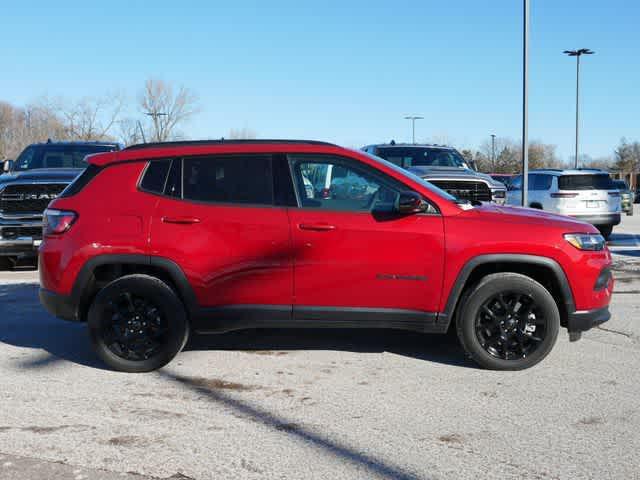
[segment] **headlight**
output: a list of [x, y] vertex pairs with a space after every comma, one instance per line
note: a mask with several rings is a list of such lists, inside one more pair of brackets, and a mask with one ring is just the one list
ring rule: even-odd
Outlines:
[[493, 197], [496, 198], [505, 198], [506, 194], [507, 193], [503, 190], [498, 190], [493, 192]]
[[580, 250], [597, 251], [603, 250], [606, 244], [605, 240], [603, 236], [599, 234], [565, 234], [564, 237], [566, 241], [576, 248]]

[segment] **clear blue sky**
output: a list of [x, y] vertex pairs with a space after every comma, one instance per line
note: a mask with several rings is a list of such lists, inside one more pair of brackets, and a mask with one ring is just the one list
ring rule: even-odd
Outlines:
[[[122, 89], [134, 99], [147, 77], [152, 76], [187, 86], [200, 94], [203, 112], [183, 129], [192, 138], [220, 137], [233, 128], [250, 127], [261, 137], [323, 139], [350, 146], [410, 138], [409, 123], [401, 117], [411, 112], [427, 117], [416, 125], [419, 139], [448, 137], [459, 148], [479, 146], [491, 133], [512, 138], [520, 137], [522, 1], [518, 0], [327, 1], [161, 1], [111, 0], [107, 2], [61, 1], [4, 2], [0, 15], [0, 99], [21, 105], [43, 94], [73, 98]], [[584, 59], [582, 73], [582, 151], [594, 157], [609, 155], [622, 136], [640, 140], [640, 66], [639, 3], [626, 0], [532, 0], [530, 137], [557, 145], [559, 154], [566, 158], [573, 152], [575, 61], [560, 54], [565, 49], [588, 47], [597, 53]]]

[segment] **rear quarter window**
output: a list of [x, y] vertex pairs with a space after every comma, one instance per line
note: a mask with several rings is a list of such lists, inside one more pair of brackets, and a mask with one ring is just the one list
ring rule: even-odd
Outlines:
[[171, 163], [171, 159], [165, 159], [163, 160], [158, 160], [150, 161], [144, 173], [140, 184], [140, 188], [145, 191], [158, 194], [163, 194], [167, 176]]

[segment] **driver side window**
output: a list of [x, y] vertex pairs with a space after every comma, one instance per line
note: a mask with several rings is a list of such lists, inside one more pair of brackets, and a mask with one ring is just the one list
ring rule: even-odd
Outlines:
[[398, 190], [386, 184], [384, 180], [362, 168], [352, 164], [347, 160], [329, 156], [307, 155], [292, 155], [289, 156], [301, 206], [305, 208], [312, 208], [339, 211], [365, 212], [370, 211], [392, 211], [398, 195]]

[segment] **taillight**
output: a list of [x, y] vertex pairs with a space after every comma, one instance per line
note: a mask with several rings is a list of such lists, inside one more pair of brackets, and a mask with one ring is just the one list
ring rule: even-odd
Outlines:
[[321, 197], [324, 199], [330, 199], [331, 197], [331, 192], [330, 188], [323, 188], [321, 191]]
[[570, 193], [558, 192], [556, 193], [551, 193], [550, 197], [551, 196], [553, 198], [574, 198], [578, 196], [578, 193]]
[[58, 235], [63, 233], [70, 229], [70, 228], [77, 218], [77, 213], [70, 211], [66, 211], [51, 209], [46, 209], [44, 213], [43, 224], [43, 236], [54, 235]]

